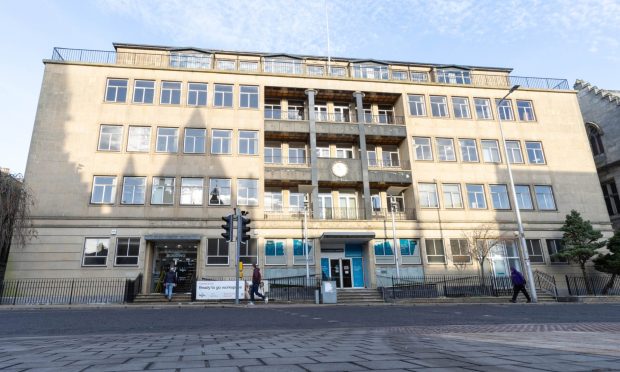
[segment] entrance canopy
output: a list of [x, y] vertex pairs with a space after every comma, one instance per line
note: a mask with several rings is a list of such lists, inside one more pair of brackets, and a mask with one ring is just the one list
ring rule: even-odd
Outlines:
[[145, 240], [150, 241], [201, 241], [201, 235], [193, 234], [186, 235], [164, 234], [153, 234], [149, 235], [145, 235]]
[[375, 238], [375, 232], [324, 232], [320, 239], [321, 243], [341, 242], [345, 239], [347, 243], [351, 243], [353, 244], [358, 243], [362, 243], [367, 242]]

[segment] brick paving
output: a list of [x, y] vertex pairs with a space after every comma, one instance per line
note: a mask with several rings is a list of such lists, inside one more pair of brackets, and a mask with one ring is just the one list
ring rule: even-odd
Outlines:
[[442, 326], [367, 328], [341, 328], [305, 330], [281, 330], [234, 332], [230, 334], [201, 332], [177, 334], [171, 331], [166, 333], [28, 337], [3, 337], [0, 341], [0, 368], [4, 371], [206, 371], [318, 371], [363, 371], [368, 370], [403, 371], [620, 371], [620, 323], [569, 323], [565, 324], [537, 324]]

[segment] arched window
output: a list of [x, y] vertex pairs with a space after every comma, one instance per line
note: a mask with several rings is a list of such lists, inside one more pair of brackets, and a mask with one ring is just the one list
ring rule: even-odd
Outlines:
[[604, 153], [604, 149], [601, 137], [602, 135], [601, 130], [595, 125], [591, 123], [587, 123], [587, 129], [588, 137], [592, 151], [594, 156]]

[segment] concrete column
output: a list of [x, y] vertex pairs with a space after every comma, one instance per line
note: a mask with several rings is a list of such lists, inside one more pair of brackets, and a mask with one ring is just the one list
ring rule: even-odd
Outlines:
[[368, 161], [365, 132], [364, 116], [363, 101], [364, 93], [358, 91], [353, 93], [356, 101], [356, 111], [358, 120], [359, 134], [359, 144], [361, 160], [363, 188], [363, 196], [365, 219], [369, 220], [372, 216], [372, 208], [369, 183]]
[[305, 92], [308, 98], [309, 135], [310, 139], [310, 149], [311, 183], [313, 189], [310, 201], [312, 209], [313, 216], [319, 216], [318, 191], [318, 168], [316, 150], [317, 145], [316, 136], [316, 128], [315, 105], [315, 97], [318, 92], [313, 89], [307, 89]]

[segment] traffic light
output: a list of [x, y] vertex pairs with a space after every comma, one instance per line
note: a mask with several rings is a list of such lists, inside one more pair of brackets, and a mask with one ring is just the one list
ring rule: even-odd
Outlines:
[[251, 219], [243, 216], [247, 214], [247, 212], [243, 211], [239, 217], [239, 239], [241, 242], [245, 242], [249, 240], [250, 238], [249, 231], [250, 233], [251, 227], [248, 225], [251, 223]]
[[220, 234], [229, 242], [232, 241], [233, 237], [233, 226], [234, 216], [232, 215], [227, 215], [229, 216], [225, 216], [221, 217], [226, 223], [220, 226], [224, 229], [224, 233]]

